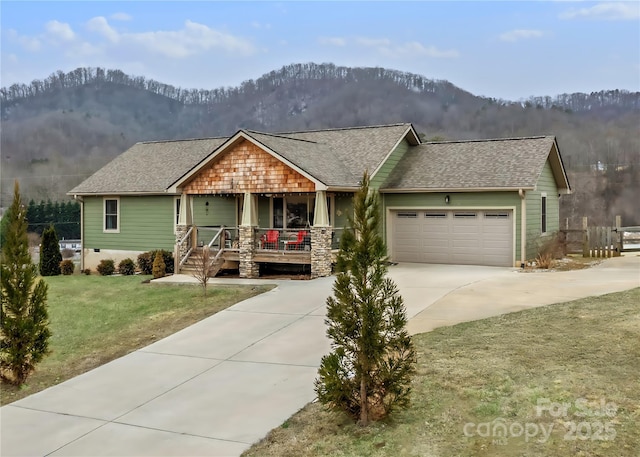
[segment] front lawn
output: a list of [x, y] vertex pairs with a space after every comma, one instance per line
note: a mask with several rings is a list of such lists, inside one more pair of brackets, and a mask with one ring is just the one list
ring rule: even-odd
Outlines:
[[248, 451], [242, 456], [440, 456], [499, 457], [618, 456], [637, 457], [640, 449], [640, 289], [588, 298], [434, 330], [413, 337], [419, 355], [411, 408], [398, 412], [389, 420], [364, 429], [356, 426], [343, 415], [328, 412], [316, 402], [308, 405]]
[[193, 285], [145, 284], [141, 282], [150, 276], [94, 276], [75, 275], [44, 278], [49, 286], [48, 300], [51, 336], [50, 343], [51, 353], [39, 364], [25, 386], [18, 388], [3, 385], [0, 397], [2, 404], [6, 404], [73, 377], [171, 334], [245, 299], [269, 290], [273, 286], [209, 286], [206, 299], [200, 287]]

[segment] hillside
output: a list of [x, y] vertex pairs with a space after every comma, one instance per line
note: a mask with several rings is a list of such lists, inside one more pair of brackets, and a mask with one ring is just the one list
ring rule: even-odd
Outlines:
[[[97, 68], [80, 68], [68, 73], [57, 72], [44, 79], [0, 89], [2, 129], [2, 205], [6, 204], [14, 177], [21, 179], [23, 192], [27, 199], [65, 198], [64, 193], [136, 141], [230, 135], [242, 127], [271, 132], [403, 122], [411, 122], [425, 138], [464, 139], [556, 134], [576, 194], [566, 199], [563, 216], [576, 219], [584, 215], [609, 223], [613, 214], [622, 214], [625, 224], [640, 224], [640, 213], [635, 198], [640, 188], [640, 93], [615, 90], [538, 97], [516, 102], [478, 97], [445, 81], [431, 80], [422, 76], [379, 68], [350, 68], [324, 64], [297, 64], [283, 67], [233, 88], [203, 89], [182, 89], [140, 77], [129, 76], [120, 71]], [[591, 171], [598, 162], [603, 164], [597, 172]]]

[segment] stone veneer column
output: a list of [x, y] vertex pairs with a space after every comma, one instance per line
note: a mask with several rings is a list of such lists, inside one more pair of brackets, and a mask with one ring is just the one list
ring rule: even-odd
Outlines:
[[176, 233], [174, 253], [174, 270], [177, 275], [179, 272], [179, 267], [180, 259], [185, 256], [188, 250], [188, 245], [185, 243], [178, 247], [178, 243], [184, 236], [187, 232], [190, 226], [184, 225], [176, 225]]
[[320, 227], [311, 227], [311, 279], [322, 277], [330, 276], [332, 272], [331, 267], [332, 256], [331, 255], [331, 237], [332, 231], [331, 227], [320, 226]]
[[254, 227], [250, 226], [241, 226], [238, 228], [239, 232], [239, 274], [241, 278], [259, 278], [259, 265], [253, 261], [254, 254], [256, 249], [255, 236], [256, 231]]

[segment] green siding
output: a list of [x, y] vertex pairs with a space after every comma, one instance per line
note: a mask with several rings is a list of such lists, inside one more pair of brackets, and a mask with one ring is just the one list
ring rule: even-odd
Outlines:
[[[436, 207], [444, 209], [453, 209], [457, 207], [474, 208], [511, 207], [515, 207], [515, 258], [520, 259], [521, 225], [521, 200], [517, 192], [470, 192], [468, 193], [419, 193], [397, 194], [383, 194], [382, 199], [383, 207], [385, 232], [387, 231], [386, 222], [386, 218], [387, 208], [394, 207], [413, 207], [417, 208], [428, 207]], [[450, 204], [445, 204], [445, 195], [450, 195]]]
[[103, 228], [103, 197], [84, 197], [84, 232], [83, 247], [90, 249], [109, 249], [139, 251], [146, 251], [156, 249], [163, 249], [172, 250], [175, 242], [174, 225], [174, 196], [120, 197], [119, 220], [120, 228], [119, 233], [104, 233]]
[[[371, 177], [370, 186], [373, 189], [379, 189], [385, 182], [392, 171], [397, 165], [409, 148], [409, 144], [404, 138], [393, 151], [388, 158], [380, 168], [375, 175]], [[369, 171], [373, 173], [373, 170]]]
[[236, 219], [236, 198], [233, 196], [225, 196], [206, 195], [202, 196], [193, 196], [193, 221], [194, 225], [202, 227], [213, 226], [213, 227], [222, 225], [234, 228], [237, 224]]
[[338, 194], [334, 198], [335, 208], [333, 212], [336, 221], [332, 221], [332, 225], [336, 228], [344, 228], [348, 226], [348, 219], [349, 215], [353, 213], [353, 195]]
[[[559, 229], [559, 199], [557, 186], [549, 162], [547, 161], [539, 178], [534, 191], [528, 191], [526, 194], [527, 216], [527, 225], [526, 229], [527, 235], [526, 254], [528, 259], [535, 258], [541, 246], [555, 235]], [[541, 228], [541, 197], [543, 192], [546, 192], [547, 200], [547, 230], [546, 235], [542, 235]]]

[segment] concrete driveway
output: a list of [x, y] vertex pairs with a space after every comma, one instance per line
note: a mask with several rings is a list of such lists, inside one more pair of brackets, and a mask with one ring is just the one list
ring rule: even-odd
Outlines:
[[[276, 289], [238, 304], [167, 338], [89, 372], [0, 409], [1, 455], [99, 456], [104, 455], [130, 456], [193, 455], [228, 456], [238, 455], [314, 398], [313, 385], [320, 359], [330, 349], [324, 333], [325, 298], [331, 293], [333, 277], [309, 281], [278, 281]], [[640, 286], [640, 257], [607, 260], [603, 266], [581, 272], [522, 274], [508, 268], [403, 264], [392, 267], [390, 273], [404, 297], [413, 332], [544, 304], [555, 296], [557, 301]]]

